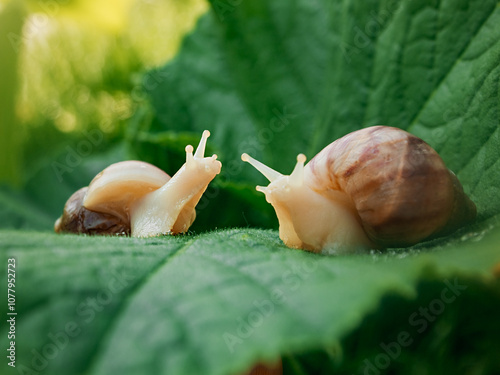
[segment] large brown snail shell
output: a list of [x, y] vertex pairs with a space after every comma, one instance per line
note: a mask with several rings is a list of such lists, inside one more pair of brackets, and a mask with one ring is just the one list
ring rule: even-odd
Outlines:
[[421, 139], [401, 129], [383, 126], [375, 126], [351, 133], [335, 141], [324, 149], [309, 162], [305, 169], [305, 181], [313, 190], [336, 189], [343, 191], [349, 196], [355, 206], [366, 234], [377, 245], [384, 247], [409, 246], [427, 238], [441, 236], [453, 231], [474, 219], [476, 215], [476, 207], [466, 194], [454, 173], [448, 169], [436, 151]]

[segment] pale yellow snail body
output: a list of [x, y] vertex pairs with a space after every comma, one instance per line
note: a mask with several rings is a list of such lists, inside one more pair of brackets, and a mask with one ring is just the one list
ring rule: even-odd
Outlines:
[[318, 252], [324, 249], [347, 251], [358, 249], [410, 246], [425, 239], [441, 236], [457, 229], [475, 218], [476, 210], [474, 203], [466, 196], [458, 179], [446, 166], [438, 154], [423, 140], [401, 129], [384, 126], [375, 126], [353, 132], [335, 141], [326, 147], [304, 167], [305, 155], [298, 155], [296, 168], [290, 176], [282, 175], [243, 153], [242, 159], [249, 162], [262, 172], [271, 182], [267, 187], [257, 187], [257, 190], [265, 193], [267, 201], [274, 206], [280, 224], [280, 237], [288, 246]]
[[140, 161], [127, 161], [116, 163], [106, 168], [93, 179], [88, 187], [80, 189], [67, 202], [62, 215], [55, 223], [55, 232], [70, 232], [94, 234], [130, 234], [137, 237], [148, 237], [166, 234], [186, 233], [196, 217], [195, 207], [210, 182], [221, 171], [221, 165], [216, 156], [204, 157], [206, 143], [210, 133], [206, 130], [194, 155], [192, 145], [186, 146], [186, 162], [173, 177], [151, 164]]

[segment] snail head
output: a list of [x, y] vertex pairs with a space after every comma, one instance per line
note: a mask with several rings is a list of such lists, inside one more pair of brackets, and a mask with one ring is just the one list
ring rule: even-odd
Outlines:
[[300, 153], [297, 157], [297, 162], [293, 171], [290, 175], [284, 175], [263, 164], [245, 153], [241, 157], [242, 160], [249, 163], [265, 176], [270, 182], [268, 186], [257, 186], [256, 190], [265, 194], [266, 198], [269, 203], [277, 203], [279, 200], [283, 202], [294, 196], [297, 191], [302, 189], [304, 185], [304, 164], [306, 160], [306, 156]]
[[210, 135], [210, 131], [206, 130], [202, 133], [202, 137], [196, 150], [193, 156], [194, 149], [192, 145], [188, 145], [185, 147], [186, 155], [186, 162], [185, 166], [187, 170], [196, 170], [197, 173], [204, 174], [215, 175], [219, 173], [221, 168], [221, 163], [217, 159], [217, 155], [213, 155], [209, 157], [205, 157], [205, 151], [207, 140]]

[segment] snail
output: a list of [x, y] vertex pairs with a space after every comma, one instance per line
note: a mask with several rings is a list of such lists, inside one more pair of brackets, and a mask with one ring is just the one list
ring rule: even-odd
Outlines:
[[67, 202], [62, 215], [55, 223], [55, 232], [70, 232], [94, 234], [130, 234], [137, 237], [148, 237], [166, 234], [186, 233], [196, 217], [195, 207], [210, 182], [221, 171], [221, 164], [216, 155], [204, 157], [207, 139], [210, 135], [209, 131], [205, 130], [194, 155], [192, 145], [186, 146], [186, 162], [172, 178], [160, 169], [146, 162], [132, 160], [112, 164], [97, 175], [86, 188], [82, 188], [73, 194]]
[[317, 252], [324, 250], [343, 251], [372, 248], [403, 247], [410, 246], [424, 240], [449, 234], [474, 219], [476, 215], [476, 208], [473, 202], [468, 198], [454, 173], [447, 168], [438, 153], [421, 139], [401, 129], [385, 126], [375, 126], [355, 131], [335, 141], [323, 149], [305, 166], [306, 157], [302, 154], [298, 155], [296, 167], [289, 176], [281, 174], [245, 154], [241, 156], [243, 161], [249, 162], [271, 182], [267, 187], [257, 186], [257, 190], [264, 193], [268, 202], [272, 204], [278, 217], [280, 237], [287, 246]]

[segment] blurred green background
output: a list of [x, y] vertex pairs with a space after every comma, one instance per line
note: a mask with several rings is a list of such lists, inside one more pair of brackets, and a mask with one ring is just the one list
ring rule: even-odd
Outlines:
[[193, 28], [197, 20], [208, 8], [208, 3], [202, 0], [115, 0], [104, 2], [93, 0], [0, 0], [0, 211], [1, 227], [49, 229], [57, 212], [61, 212], [63, 203], [77, 187], [87, 185], [91, 177], [108, 164], [131, 157], [131, 153], [124, 149], [123, 139], [135, 113], [144, 102], [141, 86], [144, 72], [168, 62], [178, 51], [183, 36]]
[[72, 139], [80, 137], [85, 130], [98, 129], [105, 134], [106, 141], [110, 141], [123, 130], [124, 122], [130, 118], [135, 109], [135, 105], [132, 94], [140, 73], [147, 69], [164, 63], [174, 55], [178, 48], [182, 36], [193, 27], [196, 20], [208, 7], [203, 0], [116, 0], [104, 2], [93, 0], [53, 0], [41, 1], [1, 0], [0, 5], [0, 40], [1, 60], [0, 93], [1, 157], [0, 182], [20, 187], [30, 177], [25, 174], [39, 161], [42, 155], [47, 157]]

